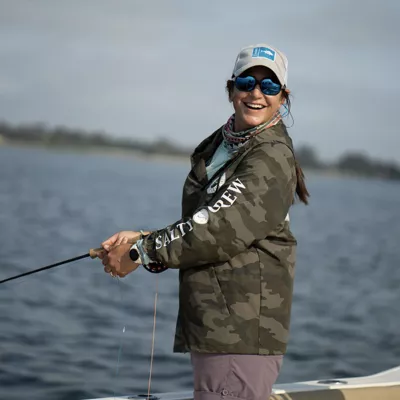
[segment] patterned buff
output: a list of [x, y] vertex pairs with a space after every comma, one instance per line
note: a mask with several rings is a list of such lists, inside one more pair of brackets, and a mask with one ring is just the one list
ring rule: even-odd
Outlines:
[[271, 118], [271, 120], [247, 130], [242, 131], [238, 132], [234, 132], [234, 127], [235, 113], [231, 116], [225, 125], [222, 130], [222, 134], [224, 139], [224, 146], [231, 152], [237, 151], [239, 147], [243, 146], [249, 139], [255, 136], [264, 130], [269, 128], [277, 124], [282, 118], [282, 117], [279, 111]]

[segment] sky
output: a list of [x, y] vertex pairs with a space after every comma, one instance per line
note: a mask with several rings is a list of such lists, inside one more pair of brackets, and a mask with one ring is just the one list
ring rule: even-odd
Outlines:
[[60, 125], [92, 131], [103, 131], [116, 137], [151, 140], [163, 137], [186, 147], [193, 147], [227, 121], [233, 110], [225, 91], [226, 80], [230, 78], [237, 53], [248, 44], [265, 43], [277, 47], [287, 55], [289, 62], [288, 85], [292, 92], [292, 110], [294, 125], [288, 130], [296, 146], [307, 144], [313, 146], [324, 161], [332, 160], [349, 151], [358, 151], [377, 159], [400, 163], [399, 115], [400, 95], [400, 50], [400, 0], [284, 0], [280, 1], [192, 0], [0, 0], [0, 120], [15, 124], [43, 122], [52, 127]]

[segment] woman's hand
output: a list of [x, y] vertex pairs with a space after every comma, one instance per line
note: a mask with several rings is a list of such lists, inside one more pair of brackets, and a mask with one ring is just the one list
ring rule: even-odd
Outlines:
[[104, 252], [100, 258], [102, 259], [102, 264], [105, 266], [104, 271], [114, 277], [115, 276], [124, 277], [138, 268], [139, 264], [132, 261], [129, 255], [131, 243], [125, 243], [123, 244], [114, 246], [108, 253]]
[[[133, 244], [139, 239], [141, 234], [140, 232], [132, 231], [122, 231], [116, 233], [112, 236], [104, 241], [101, 245], [106, 251], [110, 251], [113, 247], [128, 243]], [[151, 232], [144, 232], [145, 236]]]

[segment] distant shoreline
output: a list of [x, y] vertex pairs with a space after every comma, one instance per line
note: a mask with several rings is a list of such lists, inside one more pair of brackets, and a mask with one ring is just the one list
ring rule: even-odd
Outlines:
[[[34, 148], [47, 150], [53, 152], [91, 154], [99, 154], [114, 157], [131, 157], [135, 159], [139, 159], [153, 160], [159, 162], [172, 162], [190, 164], [190, 155], [173, 155], [158, 153], [148, 153], [133, 149], [113, 148], [108, 148], [104, 146], [91, 146], [59, 145], [46, 145], [41, 142], [31, 142], [16, 140], [2, 140], [0, 143], [0, 147], [21, 148]], [[367, 176], [360, 174], [340, 170], [336, 168], [314, 168], [307, 167], [303, 168], [306, 176], [316, 176], [337, 177], [350, 178], [373, 179], [380, 179], [373, 176]]]
[[0, 147], [23, 148], [35, 148], [42, 149], [54, 152], [69, 153], [75, 153], [100, 154], [115, 157], [132, 157], [138, 159], [150, 159], [160, 161], [190, 163], [190, 154], [186, 155], [177, 155], [157, 153], [151, 153], [133, 149], [128, 149], [112, 147], [90, 145], [88, 146], [66, 145], [47, 145], [42, 142], [32, 142], [16, 140], [3, 140], [0, 143]]
[[[48, 149], [54, 151], [63, 151], [132, 157], [143, 159], [158, 160], [189, 163], [192, 149], [183, 147], [163, 137], [151, 142], [130, 138], [117, 138], [101, 131], [88, 132], [61, 126], [50, 128], [42, 123], [34, 123], [14, 126], [6, 122], [0, 121], [0, 145], [22, 147], [32, 147]], [[313, 147], [306, 145], [295, 147], [296, 159], [305, 171], [311, 171], [317, 174], [327, 176], [341, 176], [394, 181], [400, 181], [400, 165], [394, 162], [373, 159], [361, 151], [350, 151], [342, 155], [332, 162], [325, 162], [319, 158], [317, 153]]]

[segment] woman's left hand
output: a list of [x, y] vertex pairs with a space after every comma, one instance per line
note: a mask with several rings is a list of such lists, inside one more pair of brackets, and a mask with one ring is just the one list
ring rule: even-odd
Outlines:
[[129, 255], [130, 249], [132, 245], [130, 243], [126, 243], [114, 247], [107, 253], [103, 252], [100, 257], [104, 266], [104, 272], [109, 273], [114, 277], [115, 276], [124, 277], [138, 268], [139, 264], [132, 261]]

